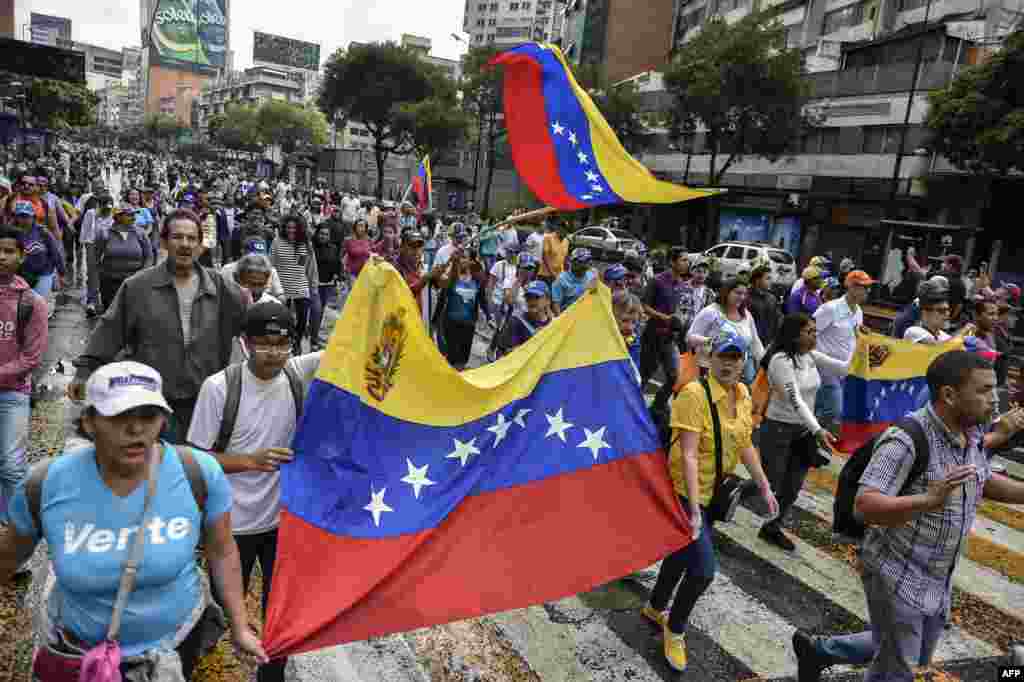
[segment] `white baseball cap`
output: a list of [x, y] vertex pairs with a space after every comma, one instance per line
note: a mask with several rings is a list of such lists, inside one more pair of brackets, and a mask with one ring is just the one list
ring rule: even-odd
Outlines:
[[162, 394], [162, 377], [155, 369], [141, 363], [130, 361], [122, 361], [105, 365], [95, 371], [88, 380], [86, 387], [86, 407], [93, 407], [101, 416], [112, 417], [141, 406], [158, 406], [169, 413], [173, 412]]

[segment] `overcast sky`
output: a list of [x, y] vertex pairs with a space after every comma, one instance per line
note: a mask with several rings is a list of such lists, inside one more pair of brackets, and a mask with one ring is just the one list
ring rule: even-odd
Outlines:
[[[454, 32], [465, 38], [461, 32], [464, 0], [230, 0], [229, 16], [230, 46], [234, 52], [236, 69], [252, 65], [253, 31], [259, 31], [319, 43], [322, 62], [339, 47], [346, 47], [350, 41], [399, 40], [403, 32], [432, 38], [434, 56], [457, 58], [466, 48], [450, 36]], [[19, 25], [28, 23], [31, 11], [70, 18], [72, 22], [72, 39], [114, 49], [140, 45], [140, 0], [15, 0], [18, 12]]]

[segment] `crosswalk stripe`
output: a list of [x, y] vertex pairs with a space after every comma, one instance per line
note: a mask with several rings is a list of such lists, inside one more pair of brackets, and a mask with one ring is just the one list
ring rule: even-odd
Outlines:
[[419, 665], [406, 641], [399, 634], [369, 641], [356, 642], [304, 654], [290, 658], [286, 674], [287, 680], [343, 680], [347, 682], [429, 682], [430, 678]]
[[[1024, 620], [1024, 585], [1011, 581], [1001, 574], [987, 567], [981, 565], [961, 555], [953, 578], [955, 587], [979, 599], [989, 605], [1020, 620]], [[829, 525], [832, 523], [833, 497], [811, 492], [805, 489], [801, 491], [796, 505]], [[750, 477], [743, 467], [737, 467], [737, 475]]]

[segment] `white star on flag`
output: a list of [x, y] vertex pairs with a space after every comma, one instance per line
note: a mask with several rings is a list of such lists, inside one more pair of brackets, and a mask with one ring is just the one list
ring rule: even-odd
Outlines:
[[379, 492], [374, 492], [371, 485], [371, 502], [363, 508], [372, 514], [374, 520], [375, 526], [379, 527], [381, 514], [384, 512], [393, 512], [393, 509], [384, 503], [384, 496], [386, 492], [386, 488], [382, 488]]
[[492, 446], [497, 447], [506, 436], [513, 423], [510, 421], [506, 421], [503, 414], [499, 413], [497, 416], [497, 422], [486, 430], [495, 434], [495, 440]]
[[453, 459], [459, 459], [463, 467], [466, 465], [471, 455], [480, 454], [480, 450], [475, 445], [476, 438], [472, 438], [468, 443], [464, 443], [457, 439], [453, 439], [455, 444], [455, 450], [447, 455], [446, 458]]
[[603, 192], [603, 188], [599, 185], [593, 185], [591, 188], [594, 192], [599, 193]]
[[435, 483], [426, 477], [429, 465], [425, 465], [421, 467], [417, 467], [407, 458], [408, 475], [399, 480], [412, 486], [415, 498], [418, 500], [422, 487], [434, 485]]
[[578, 139], [574, 131], [570, 131], [569, 134], [568, 138], [572, 146], [576, 146]]
[[564, 444], [566, 440], [565, 432], [575, 425], [564, 420], [563, 413], [563, 408], [560, 408], [555, 415], [545, 415], [549, 423], [549, 428], [544, 438], [549, 437], [556, 434]]
[[600, 449], [610, 449], [610, 445], [602, 439], [607, 427], [603, 427], [593, 432], [588, 429], [584, 428], [586, 439], [576, 447], [590, 450], [595, 461], [599, 458]]
[[553, 134], [558, 135], [563, 135], [565, 128], [557, 121], [552, 124]]
[[586, 175], [588, 182], [594, 183], [598, 182], [600, 178], [597, 174], [592, 171], [586, 171]]
[[524, 419], [533, 410], [528, 408], [522, 408], [518, 410], [516, 415], [512, 421], [516, 424], [520, 426], [525, 429], [526, 427]]
[[588, 200], [588, 201], [593, 199], [593, 197], [591, 194], [587, 194], [580, 197], [584, 200]]
[[589, 162], [587, 155], [582, 152], [578, 152], [577, 156], [581, 164], [587, 165]]

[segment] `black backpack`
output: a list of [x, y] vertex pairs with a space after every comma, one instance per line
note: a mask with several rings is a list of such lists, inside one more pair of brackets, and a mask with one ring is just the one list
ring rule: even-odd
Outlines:
[[17, 305], [15, 334], [17, 343], [19, 348], [23, 348], [26, 341], [26, 337], [27, 327], [31, 320], [34, 310], [34, 304], [30, 290], [20, 290]]
[[[884, 433], [876, 436], [860, 447], [853, 453], [844, 465], [840, 473], [833, 508], [833, 532], [841, 537], [857, 541], [862, 540], [866, 532], [866, 525], [854, 516], [854, 507], [860, 479], [868, 465], [876, 448], [885, 437]], [[927, 437], [920, 423], [909, 415], [894, 426], [909, 435], [914, 443], [915, 459], [908, 476], [898, 495], [904, 495], [911, 484], [927, 472], [930, 456], [930, 450]]]
[[[218, 435], [211, 452], [221, 453], [225, 452], [235, 428], [242, 393], [243, 365], [240, 363], [229, 366], [225, 371], [227, 388], [225, 403]], [[289, 382], [295, 403], [296, 417], [297, 424], [302, 414], [304, 395], [303, 382], [289, 362], [283, 370]]]

